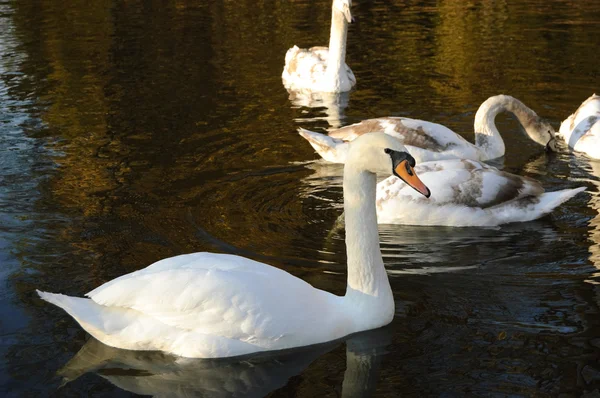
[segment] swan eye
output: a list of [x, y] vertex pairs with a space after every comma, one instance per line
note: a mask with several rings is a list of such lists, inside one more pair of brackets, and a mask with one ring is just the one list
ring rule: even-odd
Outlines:
[[393, 151], [389, 148], [385, 148], [384, 151], [386, 154], [389, 154]]

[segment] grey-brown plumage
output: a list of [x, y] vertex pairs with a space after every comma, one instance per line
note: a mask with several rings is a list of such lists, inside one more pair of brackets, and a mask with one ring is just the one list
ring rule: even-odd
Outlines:
[[410, 187], [397, 178], [391, 177], [378, 184], [377, 201], [378, 219], [380, 223], [423, 225], [471, 226], [494, 226], [506, 223], [528, 221], [538, 218], [547, 213], [585, 188], [578, 188], [546, 193], [540, 183], [534, 179], [505, 172], [480, 162], [469, 160], [445, 160], [417, 164], [415, 172], [432, 193], [428, 200], [415, 195]]

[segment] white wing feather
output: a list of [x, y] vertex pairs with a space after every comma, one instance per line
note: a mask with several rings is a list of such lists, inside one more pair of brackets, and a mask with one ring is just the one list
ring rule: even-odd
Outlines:
[[431, 192], [431, 197], [427, 199], [400, 179], [394, 176], [388, 178], [380, 182], [377, 187], [377, 200], [378, 222], [383, 223], [390, 223], [422, 225], [475, 226], [493, 226], [511, 222], [529, 221], [542, 216], [584, 189], [580, 188], [548, 193], [545, 193], [543, 187], [535, 180], [501, 171], [491, 166], [473, 160], [446, 160], [418, 164], [415, 168], [416, 173]]
[[[302, 329], [305, 322], [315, 321], [305, 317], [316, 316], [314, 312], [305, 310], [308, 306], [320, 308], [326, 312], [334, 295], [314, 288], [309, 284], [279, 269], [255, 261], [232, 255], [205, 253], [195, 253], [162, 260], [146, 268], [113, 280], [90, 292], [87, 296], [100, 305], [111, 307], [130, 308], [155, 318], [164, 324], [199, 333], [221, 336], [255, 344], [260, 339], [276, 339]], [[284, 297], [294, 297], [293, 301]]]

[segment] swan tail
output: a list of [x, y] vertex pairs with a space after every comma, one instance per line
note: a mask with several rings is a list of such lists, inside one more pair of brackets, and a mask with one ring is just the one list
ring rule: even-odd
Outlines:
[[553, 211], [556, 207], [569, 200], [577, 194], [586, 190], [586, 186], [573, 189], [568, 189], [557, 191], [544, 193], [538, 196], [527, 196], [514, 201], [500, 209], [496, 209], [496, 217], [500, 220], [499, 224], [514, 222], [530, 221], [541, 217]]
[[306, 139], [319, 155], [325, 160], [334, 163], [345, 163], [349, 147], [349, 144], [339, 139], [333, 138], [327, 135], [314, 132], [299, 127], [298, 131], [301, 136]]
[[114, 333], [123, 327], [126, 323], [128, 319], [122, 319], [123, 315], [127, 313], [127, 309], [115, 309], [97, 304], [93, 300], [86, 298], [74, 297], [61, 294], [45, 292], [36, 290], [40, 298], [62, 309], [77, 321], [86, 331], [98, 339], [102, 341], [101, 336], [96, 337], [98, 335], [108, 335]]
[[285, 56], [285, 64], [286, 70], [290, 64], [292, 60], [300, 51], [299, 47], [295, 45], [293, 47], [288, 49]]
[[290, 88], [293, 82], [293, 77], [296, 73], [297, 62], [298, 61], [294, 62], [298, 56], [300, 49], [295, 45], [286, 52], [285, 59], [285, 63], [282, 74], [282, 78], [284, 82], [284, 86], [287, 88]]
[[36, 290], [40, 298], [50, 303], [55, 305], [64, 310], [72, 316], [76, 313], [79, 308], [83, 303], [81, 302], [91, 302], [91, 299], [86, 299], [68, 296], [61, 294], [47, 292]]
[[577, 194], [586, 190], [586, 186], [573, 189], [568, 189], [552, 192], [547, 192], [541, 195], [540, 201], [537, 207], [537, 209], [541, 214], [545, 214], [550, 212], [563, 203], [569, 200]]
[[[100, 342], [108, 346], [121, 349], [143, 351], [166, 351], [179, 356], [201, 358], [212, 358], [222, 356], [235, 356], [265, 350], [243, 341], [211, 335], [198, 333], [171, 326], [150, 315], [133, 309], [120, 307], [100, 305], [91, 299], [75, 297], [52, 293], [44, 292], [37, 290], [38, 295], [44, 300], [61, 308], [77, 321], [82, 328]], [[67, 375], [62, 375], [69, 381], [76, 377], [79, 371], [72, 371]]]
[[163, 348], [159, 344], [161, 333], [168, 334], [170, 328], [153, 318], [135, 310], [126, 308], [105, 306], [98, 304], [91, 299], [67, 296], [62, 294], [50, 293], [37, 290], [38, 295], [44, 300], [61, 308], [77, 321], [82, 328], [96, 339], [109, 346], [126, 349], [139, 350], [155, 350]]

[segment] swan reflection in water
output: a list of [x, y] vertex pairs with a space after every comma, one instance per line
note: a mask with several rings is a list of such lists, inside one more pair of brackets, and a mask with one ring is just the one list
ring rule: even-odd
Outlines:
[[[261, 397], [286, 385], [290, 378], [301, 373], [316, 359], [339, 346], [341, 341], [334, 342], [282, 352], [275, 352], [235, 358], [215, 359], [196, 359], [177, 357], [165, 353], [122, 350], [105, 345], [91, 337], [81, 349], [57, 374], [63, 377], [63, 385], [73, 381], [87, 372], [94, 372], [121, 389], [137, 394], [165, 397], [182, 397], [195, 396], [218, 397]], [[381, 359], [391, 341], [392, 333], [389, 326], [356, 334], [346, 340], [346, 368], [342, 389], [342, 397], [360, 397], [369, 396], [375, 390], [378, 378]]]
[[590, 230], [589, 233], [589, 237], [592, 243], [589, 247], [590, 261], [598, 271], [593, 276], [593, 280], [589, 280], [590, 283], [596, 284], [600, 284], [600, 160], [587, 159], [587, 167], [591, 175], [589, 179], [596, 188], [589, 190], [590, 197], [589, 206], [595, 213], [589, 223]]
[[344, 111], [349, 105], [350, 92], [337, 93], [317, 92], [308, 92], [289, 90], [289, 98], [294, 108], [319, 108], [323, 109], [326, 116], [316, 117], [296, 118], [295, 122], [314, 122], [322, 120], [326, 120], [331, 128], [338, 128], [342, 126], [346, 118]]

